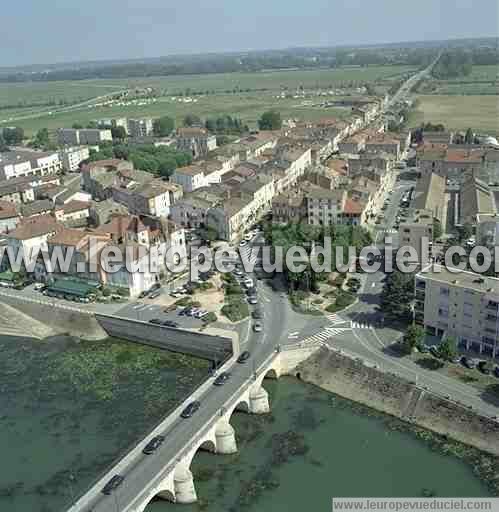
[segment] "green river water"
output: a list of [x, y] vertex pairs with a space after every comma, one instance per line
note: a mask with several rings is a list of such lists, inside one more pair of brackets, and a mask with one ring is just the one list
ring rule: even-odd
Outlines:
[[[115, 340], [92, 343], [77, 343], [67, 338], [41, 342], [20, 338], [0, 337], [0, 512], [59, 512], [111, 462], [146, 431], [206, 376], [207, 363]], [[231, 457], [198, 452], [192, 465], [199, 502], [192, 506], [181, 506], [157, 500], [147, 507], [147, 512], [167, 512], [180, 509], [186, 512], [208, 511], [291, 512], [330, 510], [331, 496], [421, 496], [424, 492], [441, 496], [490, 496], [488, 488], [473, 472], [471, 466], [451, 455], [444, 456], [410, 432], [394, 430], [393, 420], [381, 415], [367, 413], [350, 402], [290, 378], [264, 382], [270, 394], [272, 413], [263, 417], [234, 413], [231, 422], [236, 431], [239, 452]]]

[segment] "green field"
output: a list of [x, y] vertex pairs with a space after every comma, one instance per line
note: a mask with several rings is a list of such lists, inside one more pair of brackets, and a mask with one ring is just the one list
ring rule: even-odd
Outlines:
[[[388, 82], [416, 69], [405, 66], [373, 66], [364, 68], [277, 71], [269, 72], [214, 74], [164, 77], [124, 80], [97, 80], [0, 85], [0, 126], [14, 124], [23, 127], [29, 135], [42, 127], [54, 128], [71, 125], [75, 121], [84, 123], [100, 117], [171, 115], [181, 120], [188, 112], [203, 116], [225, 114], [237, 115], [250, 123], [254, 123], [261, 113], [270, 107], [280, 109], [283, 115], [311, 119], [331, 115], [344, 115], [341, 111], [334, 113], [322, 109], [297, 106], [301, 102], [293, 99], [276, 100], [275, 93], [284, 89], [292, 91], [301, 87], [308, 89], [351, 86], [369, 82], [378, 84], [380, 92], [385, 91]], [[53, 102], [77, 103], [116, 91], [136, 87], [153, 87], [163, 94], [154, 105], [111, 107], [81, 107], [69, 112], [58, 112], [58, 106], [24, 107], [29, 104]], [[171, 101], [171, 96], [194, 92], [210, 93], [200, 98], [197, 103], [183, 104]], [[17, 106], [11, 109], [1, 109], [2, 105]]]
[[420, 104], [416, 111], [412, 114], [410, 122], [411, 126], [415, 127], [427, 122], [438, 123], [443, 123], [449, 130], [465, 130], [470, 127], [479, 132], [499, 135], [499, 96], [464, 96], [420, 95], [418, 97]]
[[469, 76], [465, 76], [446, 80], [432, 80], [425, 83], [420, 90], [421, 94], [463, 95], [480, 95], [499, 94], [499, 66], [474, 66], [472, 72]]

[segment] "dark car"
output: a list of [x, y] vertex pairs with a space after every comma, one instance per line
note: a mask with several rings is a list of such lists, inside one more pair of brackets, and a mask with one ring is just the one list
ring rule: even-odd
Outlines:
[[463, 356], [461, 359], [461, 363], [464, 364], [462, 365], [469, 369], [473, 369], [475, 368], [475, 364], [473, 360], [467, 357]]
[[187, 407], [182, 411], [181, 416], [183, 418], [188, 418], [192, 417], [195, 412], [200, 408], [200, 402], [196, 401], [194, 401], [187, 405]]
[[164, 442], [165, 438], [164, 436], [156, 436], [147, 444], [143, 450], [143, 454], [149, 455], [155, 452], [163, 442]]
[[156, 283], [153, 285], [152, 286], [149, 291], [152, 292], [156, 290], [159, 290], [161, 288], [161, 284], [160, 283]]
[[438, 347], [434, 346], [431, 346], [429, 351], [434, 357], [439, 358], [441, 357], [440, 351], [439, 351]]
[[482, 373], [485, 375], [490, 375], [491, 372], [490, 371], [489, 365], [487, 361], [480, 361], [477, 366], [477, 367], [481, 373]]
[[157, 318], [154, 318], [149, 320], [149, 323], [157, 325], [161, 325], [161, 320]]
[[180, 310], [178, 314], [181, 316], [188, 316], [192, 310], [194, 308], [190, 307], [185, 307], [184, 309]]
[[257, 309], [252, 312], [252, 318], [255, 319], [262, 319], [263, 317], [264, 316], [262, 311], [258, 309]]
[[139, 294], [139, 298], [145, 298], [147, 297], [149, 292], [148, 291], [144, 291]]
[[247, 289], [246, 290], [246, 294], [249, 296], [257, 296], [257, 291], [256, 287], [251, 287]]
[[249, 359], [251, 355], [249, 351], [245, 351], [241, 353], [237, 360], [237, 361], [239, 364], [243, 364]]
[[221, 386], [225, 384], [230, 378], [230, 373], [226, 372], [222, 372], [216, 379], [215, 378], [214, 385], [219, 386]]
[[155, 299], [159, 297], [161, 294], [160, 290], [155, 290], [149, 294], [149, 298], [151, 299]]
[[178, 323], [171, 320], [164, 320], [161, 325], [167, 327], [177, 328], [179, 324]]
[[495, 377], [498, 377], [499, 379], [499, 366], [495, 366], [494, 370], [493, 374], [494, 372]]
[[120, 475], [114, 475], [111, 479], [104, 487], [101, 492], [106, 495], [110, 495], [112, 492], [114, 490], [120, 486], [123, 482], [125, 478]]

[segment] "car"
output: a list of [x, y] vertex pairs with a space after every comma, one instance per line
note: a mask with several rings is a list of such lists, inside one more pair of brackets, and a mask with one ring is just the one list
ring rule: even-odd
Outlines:
[[166, 327], [177, 328], [179, 324], [178, 323], [171, 320], [166, 320], [162, 322], [161, 325]]
[[151, 299], [155, 299], [159, 297], [161, 294], [162, 293], [158, 290], [156, 290], [149, 294], [149, 298]]
[[139, 295], [138, 297], [141, 298], [145, 298], [147, 297], [149, 292], [147, 291], [142, 291]]
[[251, 305], [257, 305], [258, 303], [258, 299], [254, 296], [250, 296], [247, 298], [247, 302]]
[[437, 358], [439, 358], [441, 357], [440, 352], [437, 346], [433, 345], [434, 346], [431, 346], [429, 350], [432, 355]]
[[248, 242], [246, 240], [242, 240], [239, 244], [239, 247], [244, 247], [248, 245]]
[[152, 292], [156, 290], [159, 290], [161, 288], [161, 284], [160, 283], [156, 283], [154, 284], [153, 284], [149, 291]]
[[194, 317], [196, 314], [196, 313], [200, 311], [201, 309], [196, 307], [192, 307], [186, 314], [188, 316]]
[[204, 317], [208, 314], [208, 311], [206, 310], [200, 309], [200, 310], [196, 312], [193, 316], [196, 318], [200, 319]]
[[231, 374], [228, 372], [223, 372], [215, 379], [214, 384], [214, 385], [219, 386], [221, 386], [225, 384], [230, 378]]
[[143, 450], [143, 454], [150, 455], [156, 451], [161, 445], [164, 441], [166, 437], [159, 435], [150, 440]]
[[490, 375], [490, 370], [487, 365], [488, 365], [488, 362], [483, 360], [481, 361], [479, 361], [477, 367], [479, 371], [485, 375]]
[[149, 323], [156, 325], [161, 325], [162, 323], [162, 321], [161, 320], [157, 318], [154, 318], [149, 320]]
[[257, 291], [256, 287], [246, 288], [246, 294], [249, 296], [253, 295], [257, 295]]
[[250, 278], [248, 278], [244, 280], [243, 283], [244, 286], [249, 289], [254, 287], [254, 283], [252, 279]]
[[254, 238], [254, 234], [253, 233], [249, 233], [244, 236], [244, 240], [248, 242], [250, 241]]
[[187, 405], [187, 407], [181, 412], [181, 417], [185, 419], [192, 417], [199, 408], [200, 408], [201, 404], [199, 401], [194, 401]]
[[240, 355], [237, 360], [237, 363], [242, 364], [243, 364], [249, 359], [251, 355], [249, 351], [243, 351]]
[[419, 348], [420, 353], [429, 353], [429, 348], [425, 345], [421, 345]]
[[252, 313], [251, 315], [253, 319], [262, 319], [263, 317], [264, 316], [262, 311], [258, 309], [255, 309]]
[[499, 378], [499, 366], [495, 366], [493, 373], [495, 377]]
[[188, 306], [180, 310], [178, 314], [180, 315], [178, 316], [189, 316], [190, 313], [193, 308]]
[[461, 359], [461, 363], [464, 364], [462, 365], [469, 369], [474, 369], [476, 365], [475, 361], [472, 359], [465, 356], [464, 355]]
[[34, 286], [34, 290], [36, 291], [40, 291], [45, 289], [46, 287], [47, 286], [43, 283], [36, 283]]
[[262, 332], [263, 328], [263, 323], [261, 322], [255, 322], [253, 325], [253, 331], [256, 332]]
[[109, 495], [124, 482], [124, 477], [120, 475], [114, 475], [111, 479], [104, 487], [101, 492], [106, 495]]

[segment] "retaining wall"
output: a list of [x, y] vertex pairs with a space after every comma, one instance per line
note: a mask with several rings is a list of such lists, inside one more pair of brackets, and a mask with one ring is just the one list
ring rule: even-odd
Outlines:
[[459, 404], [422, 389], [398, 376], [385, 373], [337, 352], [322, 348], [297, 367], [293, 373], [306, 382], [314, 384], [326, 390], [431, 430], [495, 455], [499, 456], [499, 423], [492, 419], [481, 416]]

